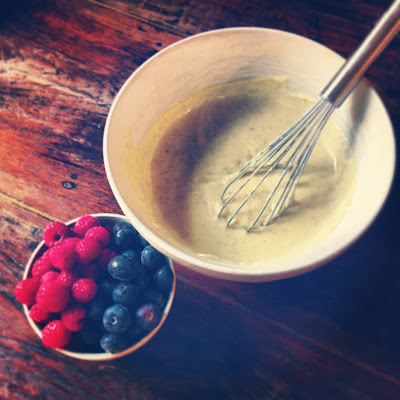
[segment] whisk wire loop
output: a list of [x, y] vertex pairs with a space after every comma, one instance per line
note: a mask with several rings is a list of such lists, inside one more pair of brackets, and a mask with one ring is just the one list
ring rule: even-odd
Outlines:
[[[274, 197], [286, 176], [290, 172], [289, 177], [275, 205], [272, 207], [268, 217], [262, 225], [267, 226], [272, 220], [280, 215], [284, 207], [287, 208], [293, 199], [293, 195], [300, 177], [322, 129], [326, 122], [326, 113], [329, 113], [330, 103], [325, 100], [321, 100], [306, 114], [311, 118], [307, 118], [308, 125], [304, 125], [299, 131], [295, 139], [290, 144], [291, 148], [295, 141], [304, 135], [300, 143], [291, 155], [281, 176], [254, 221], [246, 231], [250, 231], [259, 220]], [[306, 128], [309, 126], [308, 131]], [[300, 153], [303, 148], [305, 149]]]
[[276, 160], [271, 163], [269, 168], [258, 183], [243, 201], [228, 220], [226, 225], [229, 226], [234, 218], [244, 205], [260, 186], [264, 181], [275, 169], [279, 163], [292, 148], [303, 133], [305, 129], [305, 125], [314, 116], [313, 112], [318, 109], [325, 100], [324, 99], [320, 99], [307, 114], [303, 115], [298, 121], [287, 130], [276, 140], [265, 149], [260, 152], [252, 159], [241, 168], [234, 178], [231, 179], [223, 191], [220, 199], [223, 201], [226, 193], [233, 184], [250, 170], [253, 168], [253, 172], [249, 176], [228, 198], [224, 203], [217, 216], [220, 217], [227, 206], [231, 201], [259, 172], [265, 165], [268, 165], [275, 155], [278, 154]]
[[[224, 190], [221, 199], [223, 200], [227, 191], [232, 184], [245, 175], [248, 171], [252, 171], [249, 176], [228, 198], [224, 203], [218, 215], [219, 218], [222, 213], [234, 197], [257, 175], [261, 172], [263, 167], [267, 166], [268, 168], [256, 185], [239, 205], [227, 221], [226, 225], [229, 226], [239, 212], [271, 173], [278, 167], [285, 156], [289, 153], [289, 158], [283, 165], [283, 171], [280, 178], [266, 200], [258, 214], [247, 230], [250, 231], [260, 219], [276, 194], [286, 176], [290, 172], [289, 178], [282, 191], [276, 203], [272, 208], [267, 220], [262, 225], [267, 226], [272, 220], [280, 215], [284, 207], [286, 208], [292, 200], [294, 191], [306, 164], [316, 143], [322, 129], [334, 108], [330, 102], [325, 99], [321, 98], [314, 106], [291, 127], [269, 146], [242, 167], [234, 178], [232, 178]], [[295, 149], [294, 146], [300, 140], [299, 144]]]
[[304, 161], [302, 161], [301, 165], [296, 174], [295, 180], [293, 181], [295, 186], [293, 190], [291, 192], [291, 198], [289, 199], [289, 203], [290, 203], [294, 194], [295, 189], [302, 173], [314, 148], [317, 141], [325, 125], [333, 112], [335, 108], [330, 102], [326, 102], [328, 108], [319, 126], [305, 157]]
[[[333, 105], [326, 101], [324, 105], [326, 107], [321, 110], [320, 118], [316, 122], [313, 127], [316, 130], [310, 130], [310, 134], [305, 137], [303, 143], [298, 147], [302, 147], [306, 142], [308, 140], [306, 147], [298, 159], [295, 166], [292, 171], [290, 177], [283, 190], [281, 196], [280, 196], [276, 205], [271, 212], [267, 220], [262, 224], [267, 227], [273, 218], [280, 216], [284, 208], [286, 209], [291, 203], [300, 178], [311, 154], [326, 123], [334, 109]], [[253, 225], [247, 230], [251, 230], [254, 225]], [[296, 156], [292, 156], [293, 160]]]
[[[233, 183], [240, 179], [253, 165], [253, 172], [249, 178], [232, 194], [224, 204], [218, 216], [220, 216], [225, 207], [230, 201], [251, 179], [255, 175], [256, 175], [260, 168], [264, 165], [292, 139], [298, 132], [298, 126], [306, 122], [312, 115], [306, 114], [301, 117], [297, 122], [288, 129], [266, 148], [261, 151], [249, 161], [240, 169], [235, 177], [227, 184], [222, 193], [221, 200], [223, 200], [227, 191]], [[319, 105], [323, 100], [322, 98], [318, 103], [314, 105], [311, 111], [319, 106]]]

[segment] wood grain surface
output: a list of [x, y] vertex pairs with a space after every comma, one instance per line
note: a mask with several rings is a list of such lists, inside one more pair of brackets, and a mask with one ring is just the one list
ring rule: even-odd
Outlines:
[[[399, 184], [397, 175], [389, 198], [381, 214], [366, 234], [344, 254], [324, 267], [300, 277], [264, 284], [248, 284], [223, 281], [205, 277], [177, 265], [177, 285], [175, 301], [166, 323], [152, 341], [133, 355], [111, 362], [93, 363], [71, 359], [44, 348], [29, 326], [14, 296], [14, 286], [22, 276], [25, 265], [49, 221], [66, 221], [83, 214], [103, 212], [121, 213], [106, 178], [102, 152], [103, 128], [113, 99], [129, 75], [153, 54], [184, 37], [212, 29], [237, 26], [257, 26], [281, 29], [311, 38], [347, 57], [360, 42], [390, 2], [386, 0], [130, 0], [1, 0], [0, 12], [0, 398], [22, 400], [113, 399], [216, 399], [333, 400], [352, 399], [373, 400], [400, 399], [400, 281]], [[400, 37], [396, 37], [366, 75], [385, 102], [397, 135], [400, 131]]]

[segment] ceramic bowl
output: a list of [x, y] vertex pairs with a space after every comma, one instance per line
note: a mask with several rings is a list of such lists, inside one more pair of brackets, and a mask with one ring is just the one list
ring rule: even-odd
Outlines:
[[309, 250], [291, 259], [249, 267], [207, 259], [176, 243], [165, 230], [153, 221], [151, 205], [142, 200], [143, 193], [133, 187], [121, 164], [121, 160], [126, 156], [126, 141], [128, 136], [134, 148], [138, 147], [145, 138], [151, 126], [166, 110], [201, 89], [241, 79], [265, 77], [285, 77], [293, 90], [316, 98], [344, 61], [342, 57], [323, 46], [306, 38], [282, 31], [260, 28], [230, 28], [207, 32], [182, 40], [161, 51], [148, 60], [131, 75], [118, 93], [111, 107], [105, 127], [104, 146], [104, 159], [107, 176], [114, 194], [125, 215], [141, 234], [154, 246], [173, 260], [200, 273], [219, 278], [238, 281], [261, 282], [285, 278], [301, 274], [323, 265], [345, 250], [365, 232], [379, 213], [389, 192], [393, 179], [395, 163], [395, 145], [394, 134], [390, 119], [383, 103], [375, 91], [366, 81], [362, 81], [341, 107], [335, 111], [334, 118], [338, 126], [353, 142], [358, 171], [358, 180], [353, 200], [343, 220], [330, 235]]
[[[53, 350], [73, 358], [91, 361], [106, 361], [122, 357], [132, 353], [142, 347], [155, 336], [165, 321], [171, 308], [175, 292], [175, 287], [176, 283], [175, 272], [170, 259], [169, 264], [173, 273], [174, 277], [171, 293], [163, 312], [162, 318], [157, 327], [136, 343], [122, 352], [117, 353], [99, 352], [100, 353], [78, 352], [72, 351], [65, 349], [53, 349]], [[24, 272], [23, 279], [30, 277], [31, 269], [36, 259], [40, 257], [47, 248], [43, 240], [41, 241], [32, 254], [27, 264]], [[103, 213], [101, 214], [91, 214], [98, 218], [103, 226], [112, 225], [120, 221], [128, 221], [127, 218], [121, 215]], [[41, 327], [29, 317], [29, 307], [23, 305], [24, 312], [31, 327], [41, 340], [42, 337]], [[66, 225], [71, 226], [79, 219], [77, 218], [66, 223]]]

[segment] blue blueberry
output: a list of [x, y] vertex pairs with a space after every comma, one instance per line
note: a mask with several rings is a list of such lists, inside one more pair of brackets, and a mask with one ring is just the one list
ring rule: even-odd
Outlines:
[[150, 331], [157, 327], [161, 319], [162, 314], [159, 308], [155, 304], [147, 303], [140, 306], [136, 311], [136, 322], [138, 326], [142, 329], [146, 331]]
[[138, 286], [125, 282], [121, 282], [115, 286], [112, 296], [114, 302], [118, 304], [122, 304], [128, 308], [133, 307], [137, 299], [139, 294], [139, 290]]
[[117, 353], [123, 351], [129, 347], [128, 340], [125, 336], [119, 334], [113, 333], [106, 333], [101, 337], [100, 341], [100, 345], [102, 349], [106, 352], [113, 353]]
[[140, 265], [139, 268], [139, 272], [136, 278], [135, 277], [135, 282], [136, 284], [142, 292], [151, 285], [151, 276], [149, 272], [144, 266]]
[[149, 243], [143, 236], [139, 234], [139, 239], [141, 244], [143, 248], [149, 245]]
[[167, 302], [167, 298], [165, 294], [158, 290], [152, 289], [147, 289], [149, 290], [145, 291], [142, 297], [143, 303], [150, 303], [154, 304], [158, 306], [160, 310], [163, 310]]
[[153, 277], [155, 284], [156, 287], [160, 290], [166, 292], [170, 292], [172, 288], [173, 282], [174, 276], [173, 278], [173, 273], [171, 269], [168, 265], [164, 265], [156, 271]]
[[116, 281], [113, 279], [102, 279], [98, 284], [98, 290], [99, 296], [101, 296], [107, 299], [111, 299], [112, 294], [113, 290], [116, 285], [118, 281]]
[[140, 262], [140, 251], [139, 251], [135, 249], [128, 249], [130, 250], [126, 250], [121, 253], [122, 255], [133, 258], [138, 261]]
[[119, 221], [113, 226], [112, 233], [115, 235], [119, 230], [124, 229], [128, 229], [133, 231], [136, 232], [135, 227], [134, 229], [133, 225], [128, 222], [124, 221]]
[[129, 310], [125, 306], [118, 304], [114, 304], [105, 310], [103, 316], [103, 324], [107, 331], [114, 333], [122, 333], [126, 331], [130, 327], [131, 323], [131, 316]]
[[97, 321], [101, 321], [103, 317], [104, 311], [107, 306], [109, 302], [106, 302], [105, 297], [99, 294], [97, 294], [93, 300], [87, 304], [86, 308], [87, 310], [87, 315], [89, 319]]
[[107, 267], [109, 273], [113, 278], [124, 281], [128, 281], [133, 279], [138, 276], [139, 272], [140, 264], [134, 259], [130, 257], [127, 257], [123, 255], [118, 255], [111, 259]]
[[138, 245], [139, 240], [138, 233], [129, 229], [120, 229], [114, 236], [114, 242], [118, 249], [123, 250], [127, 250], [136, 248]]
[[123, 334], [126, 335], [132, 345], [139, 341], [142, 338], [147, 334], [141, 327], [136, 324], [132, 324], [131, 326], [126, 333]]
[[163, 263], [164, 263], [166, 259], [164, 255], [157, 250], [156, 250], [153, 246], [149, 245], [142, 250], [141, 257], [141, 264], [151, 269], [153, 269], [159, 266]]

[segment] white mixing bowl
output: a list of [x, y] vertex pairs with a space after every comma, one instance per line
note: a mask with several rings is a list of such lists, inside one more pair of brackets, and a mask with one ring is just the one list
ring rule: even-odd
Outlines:
[[161, 51], [146, 62], [131, 75], [115, 98], [106, 123], [104, 141], [104, 159], [107, 176], [116, 199], [126, 216], [140, 233], [154, 246], [173, 260], [194, 270], [210, 276], [239, 281], [262, 282], [294, 276], [311, 270], [327, 262], [342, 252], [358, 239], [369, 227], [380, 211], [388, 194], [393, 179], [395, 163], [395, 145], [393, 129], [385, 107], [376, 93], [364, 80], [334, 115], [335, 122], [353, 142], [358, 171], [358, 181], [353, 201], [342, 221], [331, 234], [314, 247], [295, 258], [273, 263], [268, 263], [250, 268], [206, 259], [173, 241], [166, 231], [153, 222], [151, 208], [143, 205], [142, 193], [132, 189], [132, 185], [120, 163], [124, 156], [127, 134], [135, 148], [141, 144], [152, 125], [163, 112], [195, 92], [204, 88], [240, 79], [263, 77], [287, 77], [291, 89], [316, 97], [344, 61], [342, 57], [321, 45], [308, 39], [286, 32], [260, 28], [230, 28], [203, 33], [180, 41]]

